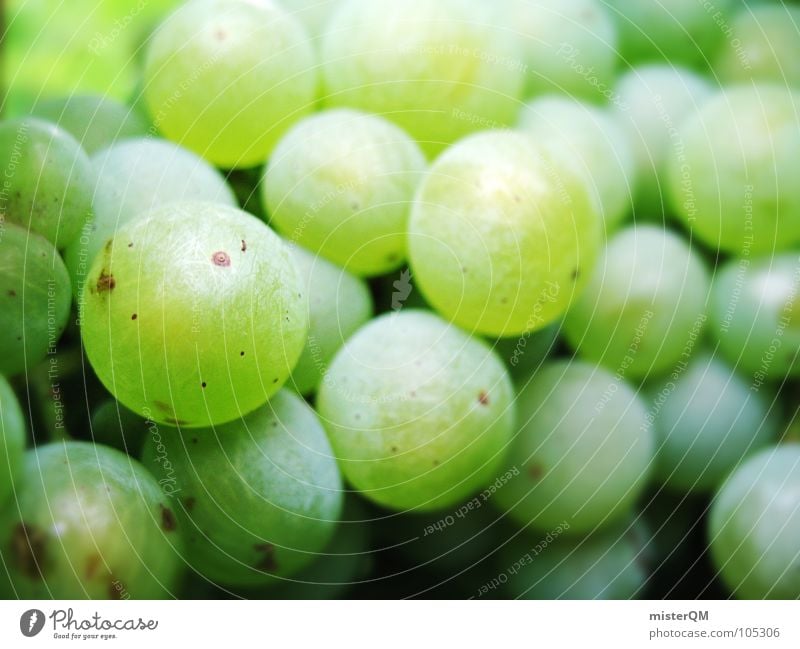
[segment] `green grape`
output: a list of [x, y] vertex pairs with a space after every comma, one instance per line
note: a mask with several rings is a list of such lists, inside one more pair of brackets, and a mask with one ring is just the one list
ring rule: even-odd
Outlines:
[[782, 379], [788, 376], [800, 376], [800, 318], [798, 312], [800, 305], [796, 300], [800, 286], [800, 259], [796, 253], [785, 253], [773, 257], [733, 260], [720, 267], [714, 277], [709, 310], [713, 325], [711, 331], [723, 355], [733, 367], [750, 375], [755, 388], [760, 388], [765, 381]]
[[622, 128], [615, 116], [605, 109], [555, 95], [548, 95], [533, 102], [523, 109], [520, 119], [520, 128], [551, 148], [554, 155], [562, 155], [566, 161], [574, 162], [577, 171], [585, 177], [586, 183], [590, 186], [599, 210], [603, 215], [607, 232], [613, 231], [631, 212], [632, 190], [636, 172], [632, 148], [628, 135]]
[[236, 209], [210, 203], [181, 202], [154, 209], [120, 229], [95, 260], [88, 275], [81, 311], [81, 330], [85, 351], [99, 379], [123, 405], [152, 421], [190, 427], [200, 427], [235, 420], [261, 405], [286, 382], [304, 347], [308, 328], [307, 309], [300, 279], [285, 244], [258, 219]]
[[262, 199], [271, 216], [271, 224], [286, 237], [359, 275], [381, 275], [399, 267], [406, 255], [406, 237], [408, 218], [415, 192], [426, 166], [424, 157], [414, 142], [400, 129], [384, 119], [354, 111], [342, 109], [322, 112], [298, 123], [278, 145], [265, 173], [262, 188]]
[[279, 0], [279, 4], [283, 7], [304, 25], [312, 40], [317, 41], [325, 31], [335, 11], [341, 4], [341, 0]]
[[334, 15], [323, 41], [321, 61], [326, 103], [331, 106], [352, 107], [379, 114], [398, 123], [419, 142], [429, 156], [436, 155], [454, 141], [477, 130], [510, 125], [514, 122], [523, 88], [525, 72], [520, 43], [497, 23], [496, 6], [471, 0], [407, 0], [401, 3], [375, 2], [371, 0], [348, 0]]
[[666, 61], [672, 64], [684, 64], [701, 67], [707, 67], [711, 58], [721, 46], [725, 35], [725, 27], [729, 25], [737, 4], [737, 0], [660, 0], [656, 2], [632, 2], [628, 0], [606, 0], [615, 15], [620, 34], [620, 53], [625, 62], [630, 65], [646, 61]]
[[75, 139], [59, 127], [34, 118], [0, 122], [0, 168], [3, 174], [3, 186], [0, 195], [0, 219], [21, 224], [51, 241], [57, 248], [62, 249], [78, 236], [84, 224], [92, 215], [92, 199], [96, 179], [96, 175], [86, 154]]
[[681, 149], [682, 143], [679, 129], [687, 117], [697, 111], [712, 93], [712, 87], [706, 79], [691, 71], [671, 65], [650, 64], [634, 68], [621, 77], [617, 85], [614, 108], [632, 146], [636, 170], [635, 200], [637, 217], [664, 220], [665, 166]]
[[186, 558], [191, 568], [211, 581], [230, 586], [254, 586], [275, 583], [276, 579], [289, 577], [310, 563], [331, 539], [342, 508], [342, 489], [341, 478], [325, 433], [313, 410], [291, 392], [280, 391], [266, 404], [244, 418], [213, 429], [182, 432], [174, 429], [153, 430], [144, 452], [145, 462], [165, 489], [179, 499], [178, 517], [182, 522], [186, 537]]
[[626, 227], [609, 240], [603, 255], [593, 272], [588, 286], [565, 317], [563, 331], [567, 341], [582, 357], [605, 366], [623, 376], [637, 379], [666, 373], [690, 356], [707, 320], [706, 307], [710, 281], [708, 272], [702, 259], [680, 236], [654, 225]]
[[800, 88], [800, 58], [796, 55], [800, 49], [800, 8], [780, 4], [750, 7], [739, 12], [731, 25], [732, 39], [719, 53], [715, 61], [714, 71], [724, 83], [730, 84], [748, 81], [768, 81]]
[[787, 444], [782, 446], [766, 449], [751, 458], [731, 474], [717, 495], [712, 505], [709, 523], [711, 557], [724, 582], [736, 597], [743, 599], [800, 599], [800, 581], [796, 578], [800, 570], [800, 550], [796, 542], [800, 534], [800, 444]]
[[301, 394], [314, 393], [320, 384], [334, 355], [349, 337], [373, 316], [372, 298], [366, 283], [334, 265], [296, 246], [291, 246], [291, 250], [295, 265], [300, 275], [303, 292], [307, 296], [309, 312], [309, 331], [307, 343], [293, 371], [288, 385]]
[[508, 454], [508, 465], [518, 472], [495, 496], [496, 501], [515, 522], [546, 532], [566, 523], [569, 533], [584, 533], [609, 524], [629, 513], [647, 482], [655, 450], [654, 436], [648, 425], [645, 404], [629, 385], [603, 368], [577, 361], [557, 361], [545, 365], [519, 392], [516, 399], [521, 426]]
[[657, 479], [672, 488], [683, 491], [706, 491], [718, 488], [728, 474], [747, 456], [774, 441], [778, 428], [775, 414], [766, 395], [751, 390], [751, 384], [739, 376], [726, 363], [705, 352], [694, 357], [688, 365], [679, 367], [666, 381], [651, 390], [654, 427], [658, 442], [655, 474]]
[[351, 337], [335, 357], [318, 393], [317, 406], [346, 479], [369, 499], [392, 509], [429, 511], [453, 505], [493, 479], [514, 428], [513, 389], [501, 362], [489, 347], [426, 311], [405, 310], [374, 319]]
[[94, 197], [94, 218], [83, 230], [80, 236], [65, 250], [65, 262], [70, 273], [76, 297], [80, 297], [90, 264], [118, 229], [145, 211], [176, 201], [187, 200], [212, 202], [233, 207], [237, 206], [234, 194], [221, 174], [201, 158], [171, 142], [150, 138], [137, 138], [118, 143], [92, 156], [92, 162], [100, 177]]
[[41, 446], [26, 453], [15, 507], [6, 512], [1, 534], [0, 556], [9, 575], [12, 591], [5, 595], [21, 599], [152, 599], [174, 596], [182, 571], [180, 527], [170, 503], [152, 476], [136, 461], [113, 449], [84, 442], [65, 442]]
[[750, 252], [770, 253], [777, 249], [787, 249], [800, 243], [800, 186], [796, 178], [796, 170], [800, 165], [800, 94], [777, 85], [760, 84], [731, 87], [706, 102], [697, 114], [689, 118], [682, 128], [682, 154], [669, 161], [667, 192], [674, 209], [696, 236], [710, 247], [742, 256]]
[[12, 495], [15, 479], [19, 474], [23, 458], [23, 453], [27, 436], [25, 419], [21, 407], [11, 386], [4, 377], [0, 374], [0, 507], [5, 504]]
[[31, 368], [49, 353], [53, 353], [69, 318], [72, 297], [69, 277], [61, 257], [49, 241], [12, 223], [4, 223], [0, 219], [0, 333], [0, 373], [10, 376]]
[[131, 411], [112, 398], [108, 398], [96, 407], [92, 413], [90, 422], [92, 439], [95, 443], [100, 443], [126, 452], [134, 456], [138, 456], [143, 446], [145, 438], [153, 423]]
[[248, 167], [262, 163], [268, 156], [281, 135], [297, 120], [312, 109], [317, 89], [317, 76], [314, 51], [301, 24], [272, 0], [193, 0], [180, 7], [166, 19], [149, 42], [145, 65], [145, 98], [155, 125], [171, 139], [203, 156], [219, 167]]
[[600, 102], [611, 94], [617, 61], [617, 29], [602, 0], [506, 0], [508, 6], [502, 6], [512, 34], [518, 34], [523, 40], [527, 79], [525, 96], [531, 96], [551, 91]]
[[499, 562], [507, 578], [507, 591], [516, 599], [543, 600], [627, 600], [641, 597], [649, 576], [645, 563], [645, 547], [635, 525], [601, 532], [581, 539], [563, 538], [558, 527], [541, 539], [536, 535], [520, 534], [499, 553]]
[[510, 338], [498, 339], [490, 342], [505, 364], [517, 384], [530, 378], [533, 373], [558, 349], [561, 329], [561, 323], [557, 322], [540, 331], [526, 333], [517, 338]]
[[462, 327], [489, 336], [508, 337], [543, 328], [560, 317], [585, 285], [589, 270], [593, 267], [602, 241], [602, 221], [583, 178], [573, 170], [573, 165], [551, 154], [546, 147], [537, 147], [530, 139], [517, 133], [491, 132], [474, 135], [451, 148], [435, 162], [419, 190], [410, 221], [409, 254], [414, 275], [427, 301], [447, 318]]
[[87, 153], [93, 153], [114, 143], [119, 140], [147, 135], [150, 127], [146, 120], [135, 110], [110, 97], [99, 95], [71, 95], [62, 97], [47, 99], [38, 102], [32, 111], [32, 115], [58, 125], [73, 136]]

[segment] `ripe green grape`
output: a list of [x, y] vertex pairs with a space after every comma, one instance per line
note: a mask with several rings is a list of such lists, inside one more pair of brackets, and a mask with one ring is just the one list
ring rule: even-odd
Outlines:
[[795, 171], [800, 165], [800, 94], [779, 85], [747, 85], [728, 88], [707, 101], [698, 113], [689, 118], [682, 128], [682, 155], [671, 160], [668, 171], [668, 194], [674, 209], [696, 236], [710, 247], [742, 256], [751, 252], [768, 253], [797, 245], [800, 241], [800, 190]]
[[147, 210], [180, 200], [206, 201], [236, 207], [237, 203], [232, 191], [221, 174], [203, 159], [171, 142], [150, 138], [136, 138], [118, 143], [92, 156], [92, 162], [100, 177], [94, 197], [94, 218], [85, 226], [80, 235], [65, 251], [65, 262], [70, 273], [76, 298], [80, 296], [90, 265], [116, 230]]
[[800, 288], [800, 259], [795, 252], [758, 259], [731, 260], [716, 272], [712, 286], [710, 310], [713, 326], [710, 332], [718, 343], [721, 352], [733, 367], [749, 374], [755, 386], [759, 387], [767, 380], [781, 380], [788, 376], [800, 376], [800, 319], [797, 314], [800, 306], [796, 299]]
[[11, 496], [15, 483], [20, 471], [27, 434], [25, 419], [18, 400], [11, 386], [4, 377], [0, 374], [0, 509], [6, 503]]
[[180, 202], [152, 210], [120, 229], [95, 260], [88, 274], [81, 312], [81, 331], [86, 353], [99, 378], [114, 397], [136, 413], [157, 422], [198, 428], [239, 418], [261, 405], [286, 382], [304, 347], [308, 328], [307, 309], [302, 284], [284, 242], [259, 220], [234, 208], [208, 203]]
[[31, 368], [49, 353], [54, 351], [68, 321], [72, 296], [69, 276], [60, 255], [48, 240], [17, 225], [0, 221], [0, 333], [0, 373], [10, 376]]
[[566, 161], [574, 163], [578, 172], [584, 176], [603, 216], [607, 232], [611, 232], [630, 214], [632, 203], [632, 191], [636, 172], [632, 148], [628, 134], [624, 131], [617, 118], [606, 109], [582, 103], [566, 97], [548, 95], [531, 103], [523, 109], [520, 119], [520, 128], [551, 148], [554, 155], [562, 155]]
[[373, 316], [372, 296], [366, 283], [327, 261], [293, 245], [291, 249], [294, 262], [301, 278], [301, 284], [308, 301], [309, 317], [309, 331], [306, 345], [287, 385], [303, 395], [315, 392], [320, 384], [334, 355], [349, 337]]
[[210, 580], [229, 586], [254, 586], [275, 583], [276, 578], [289, 577], [313, 561], [330, 540], [340, 515], [343, 500], [341, 477], [324, 431], [313, 410], [298, 397], [287, 391], [280, 391], [268, 402], [244, 418], [207, 430], [181, 431], [164, 428], [150, 435], [144, 452], [145, 462], [166, 490], [178, 499], [177, 512], [186, 536], [186, 558], [191, 568]]
[[732, 41], [721, 49], [715, 61], [714, 71], [724, 83], [731, 84], [752, 80], [773, 82], [798, 88], [800, 84], [800, 58], [796, 55], [800, 49], [800, 8], [791, 6], [766, 4], [741, 10], [736, 16], [732, 24]]
[[656, 226], [644, 225], [625, 228], [608, 241], [605, 251], [593, 272], [588, 286], [566, 316], [563, 329], [566, 339], [584, 358], [601, 364], [625, 377], [640, 378], [666, 373], [690, 356], [707, 320], [706, 303], [709, 292], [709, 274], [702, 259], [680, 236]]
[[522, 37], [526, 70], [526, 97], [548, 92], [555, 92], [599, 102], [612, 90], [617, 60], [617, 29], [602, 0], [509, 0], [503, 8], [510, 32]]
[[248, 167], [262, 163], [268, 156], [281, 135], [297, 120], [312, 109], [317, 89], [317, 75], [314, 51], [301, 24], [272, 0], [193, 0], [180, 7], [163, 22], [149, 43], [145, 65], [145, 99], [155, 123], [171, 139], [203, 156], [219, 167]]
[[508, 465], [519, 472], [495, 496], [496, 503], [514, 520], [522, 525], [546, 532], [566, 523], [570, 533], [582, 534], [611, 523], [628, 514], [647, 483], [655, 450], [654, 436], [648, 425], [646, 406], [631, 386], [603, 368], [577, 361], [560, 361], [547, 364], [518, 392], [517, 399], [520, 427], [508, 454]]
[[317, 407], [346, 478], [364, 496], [384, 506], [400, 510], [433, 510], [455, 504], [495, 477], [514, 427], [513, 390], [503, 365], [491, 349], [427, 311], [405, 310], [374, 319], [353, 335], [335, 357], [318, 393]]
[[109, 398], [96, 407], [92, 413], [90, 423], [92, 440], [96, 443], [100, 443], [126, 452], [133, 456], [138, 456], [143, 446], [145, 438], [153, 423], [126, 408], [113, 398]]
[[796, 578], [800, 570], [800, 550], [796, 541], [800, 535], [800, 444], [787, 444], [782, 446], [765, 449], [734, 471], [720, 490], [712, 505], [709, 523], [711, 557], [723, 580], [736, 597], [743, 599], [800, 599], [800, 581]]
[[560, 317], [584, 286], [602, 243], [602, 220], [582, 176], [576, 173], [572, 166], [522, 134], [504, 132], [490, 132], [471, 136], [448, 150], [433, 164], [417, 195], [410, 222], [409, 252], [413, 273], [426, 299], [445, 317], [471, 331], [491, 336], [508, 337], [543, 328]]
[[183, 567], [180, 555], [182, 543], [180, 528], [171, 503], [161, 491], [154, 478], [135, 460], [113, 449], [84, 442], [51, 443], [27, 452], [16, 496], [16, 506], [7, 510], [1, 529], [0, 556], [8, 573], [12, 591], [5, 595], [23, 599], [154, 599], [175, 595]]
[[418, 141], [428, 155], [436, 155], [453, 142], [476, 130], [513, 125], [523, 90], [525, 71], [520, 42], [497, 24], [496, 7], [471, 0], [407, 0], [401, 3], [387, 3], [370, 0], [347, 0], [333, 16], [323, 42], [322, 59], [325, 101], [328, 105], [351, 107], [379, 114], [398, 123]]
[[70, 244], [79, 233], [84, 224], [92, 215], [92, 198], [97, 177], [86, 154], [75, 139], [59, 127], [35, 118], [27, 118], [0, 123], [0, 168], [3, 174], [3, 199], [0, 203], [0, 216], [3, 220], [18, 223], [45, 237], [60, 249]]
[[62, 97], [47, 99], [38, 102], [31, 113], [35, 116], [56, 124], [72, 135], [89, 154], [94, 153], [120, 140], [148, 135], [150, 124], [134, 109], [110, 97], [99, 95], [72, 95]]
[[687, 366], [681, 366], [663, 383], [652, 388], [650, 392], [658, 449], [655, 473], [657, 479], [672, 488], [686, 492], [715, 490], [736, 466], [748, 456], [774, 440], [778, 428], [775, 413], [767, 396], [751, 390], [751, 384], [739, 376], [727, 364], [705, 351], [695, 356]]
[[287, 238], [360, 275], [379, 275], [397, 268], [406, 256], [406, 234], [411, 203], [426, 166], [424, 156], [410, 137], [395, 125], [381, 118], [350, 110], [341, 109], [323, 112], [301, 121], [279, 143], [265, 172], [261, 196], [271, 216], [271, 224]]
[[635, 200], [636, 204], [636, 217], [663, 221], [665, 210], [665, 177], [666, 165], [681, 150], [682, 144], [679, 130], [687, 117], [697, 111], [712, 93], [712, 88], [708, 80], [693, 72], [676, 66], [655, 64], [650, 64], [634, 68], [621, 77], [617, 85], [614, 108], [622, 126], [626, 131], [633, 150], [636, 172]]

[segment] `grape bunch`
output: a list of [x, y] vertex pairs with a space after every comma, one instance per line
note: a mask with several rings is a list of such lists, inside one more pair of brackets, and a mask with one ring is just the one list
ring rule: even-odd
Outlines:
[[15, 67], [0, 126], [0, 597], [25, 599], [442, 597], [479, 599], [800, 598], [800, 6], [747, 0], [632, 2], [620, 0], [155, 0], [127, 18], [130, 30], [119, 42], [77, 29], [75, 38], [115, 61], [123, 44], [130, 49], [118, 81], [88, 75], [57, 39], [29, 61], [24, 54], [48, 20], [23, 7], [8, 29], [10, 60]]

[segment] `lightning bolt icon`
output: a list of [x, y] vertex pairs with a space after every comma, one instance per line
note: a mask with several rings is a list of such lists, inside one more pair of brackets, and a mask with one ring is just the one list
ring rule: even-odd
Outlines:
[[29, 632], [32, 631], [32, 630], [38, 619], [38, 615], [35, 611], [31, 613], [29, 620]]

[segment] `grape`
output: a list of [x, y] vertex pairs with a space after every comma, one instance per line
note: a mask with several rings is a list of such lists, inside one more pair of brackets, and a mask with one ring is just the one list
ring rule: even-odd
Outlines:
[[301, 24], [271, 0], [193, 0], [180, 7], [164, 21], [149, 43], [145, 65], [145, 99], [155, 123], [167, 136], [219, 166], [230, 167], [247, 167], [259, 164], [266, 159], [281, 136], [295, 121], [311, 110], [317, 87], [314, 51]]
[[236, 207], [236, 199], [220, 173], [201, 158], [171, 142], [149, 138], [137, 138], [118, 143], [92, 156], [92, 162], [100, 177], [94, 198], [95, 217], [65, 252], [65, 262], [70, 273], [76, 297], [80, 296], [91, 263], [117, 229], [147, 210], [178, 200], [206, 201]]
[[668, 194], [674, 209], [696, 236], [709, 246], [742, 256], [749, 252], [766, 253], [790, 247], [800, 243], [800, 186], [796, 181], [796, 170], [800, 165], [800, 94], [775, 85], [761, 84], [728, 88], [706, 102], [698, 113], [688, 119], [681, 129], [683, 153], [672, 160], [668, 170]]
[[545, 147], [537, 147], [526, 137], [515, 133], [491, 132], [474, 135], [451, 148], [436, 161], [419, 190], [410, 221], [409, 252], [413, 273], [428, 302], [447, 318], [469, 330], [492, 336], [509, 337], [540, 329], [559, 318], [586, 283], [587, 271], [594, 266], [602, 235], [601, 219], [582, 177], [573, 172], [573, 166], [553, 156]]
[[750, 7], [739, 12], [732, 23], [732, 41], [721, 50], [715, 60], [715, 71], [722, 81], [729, 84], [752, 80], [773, 82], [800, 88], [800, 60], [796, 54], [800, 49], [800, 8], [781, 5]]
[[74, 138], [59, 127], [37, 119], [28, 118], [0, 123], [0, 167], [3, 171], [3, 190], [0, 194], [0, 218], [20, 224], [44, 236], [60, 249], [68, 245], [79, 233], [84, 224], [92, 215], [92, 198], [96, 177], [88, 157]]
[[800, 259], [796, 253], [786, 253], [769, 258], [732, 260], [720, 267], [714, 278], [709, 309], [713, 325], [711, 333], [719, 344], [720, 351], [734, 367], [749, 374], [756, 389], [768, 380], [779, 380], [789, 376], [800, 376], [800, 363], [797, 355], [800, 350], [800, 323], [796, 314], [800, 304], [796, 300], [800, 284]]
[[596, 101], [611, 93], [617, 60], [617, 30], [612, 18], [600, 0], [510, 0], [509, 6], [504, 8], [512, 34], [519, 34], [523, 39], [527, 79], [525, 96], [537, 95], [546, 92], [557, 92]]
[[496, 6], [471, 0], [407, 0], [401, 3], [375, 2], [371, 0], [348, 0], [334, 15], [324, 38], [321, 58], [327, 105], [358, 108], [393, 120], [410, 133], [430, 156], [436, 155], [453, 142], [474, 131], [507, 125], [514, 122], [523, 88], [525, 69], [518, 40], [497, 25]]
[[628, 0], [606, 0], [615, 15], [620, 34], [620, 44], [621, 54], [627, 65], [654, 60], [705, 67], [722, 44], [725, 32], [737, 4], [736, 0], [715, 0], [708, 2], [693, 0], [660, 0], [656, 2], [632, 2]]
[[648, 572], [644, 566], [644, 546], [635, 527], [616, 528], [579, 539], [561, 537], [557, 527], [543, 538], [532, 535], [519, 535], [500, 552], [500, 565], [510, 572], [506, 588], [515, 599], [545, 600], [624, 600], [640, 598], [648, 580]]
[[774, 440], [778, 428], [775, 414], [767, 397], [751, 390], [751, 386], [722, 361], [706, 352], [694, 357], [688, 366], [680, 366], [665, 382], [651, 389], [655, 430], [659, 443], [655, 472], [658, 480], [675, 489], [686, 491], [704, 491], [717, 488], [728, 474], [746, 457]]
[[632, 199], [631, 194], [635, 176], [635, 168], [632, 148], [627, 134], [622, 128], [615, 116], [605, 109], [549, 94], [529, 104], [523, 111], [520, 118], [520, 128], [535, 137], [537, 141], [549, 145], [554, 155], [562, 155], [566, 161], [574, 163], [578, 172], [585, 176], [586, 183], [591, 186], [593, 195], [604, 218], [607, 232], [614, 229], [630, 214]]
[[20, 483], [16, 493], [16, 506], [5, 513], [6, 520], [0, 531], [3, 536], [0, 553], [14, 592], [5, 595], [21, 599], [153, 599], [174, 595], [182, 571], [180, 530], [171, 504], [162, 493], [153, 477], [136, 461], [113, 449], [84, 442], [46, 444], [26, 453]]
[[412, 200], [426, 165], [424, 157], [415, 144], [403, 131], [382, 118], [344, 109], [319, 113], [297, 124], [278, 145], [264, 175], [262, 198], [271, 216], [274, 227], [286, 237], [359, 275], [379, 275], [397, 268], [405, 258], [407, 223]]
[[797, 541], [800, 531], [800, 444], [787, 444], [780, 447], [766, 449], [749, 459], [730, 476], [718, 493], [712, 505], [709, 524], [712, 559], [724, 582], [739, 599], [800, 599], [800, 552]]
[[302, 395], [316, 391], [336, 352], [352, 334], [372, 317], [373, 311], [372, 298], [366, 283], [334, 265], [294, 245], [291, 249], [295, 265], [299, 272], [304, 293], [307, 297], [309, 306], [309, 333], [306, 345], [292, 373], [289, 385]]
[[567, 341], [586, 359], [599, 363], [624, 376], [639, 378], [667, 373], [680, 361], [689, 357], [706, 323], [706, 302], [709, 291], [709, 276], [703, 261], [693, 249], [679, 236], [658, 226], [644, 225], [625, 228], [610, 239], [601, 259], [592, 273], [589, 285], [566, 316], [563, 329]]
[[655, 449], [654, 436], [648, 425], [645, 405], [630, 386], [606, 370], [583, 362], [557, 361], [545, 365], [519, 392], [516, 400], [521, 424], [508, 455], [508, 465], [518, 473], [495, 495], [495, 501], [518, 523], [546, 532], [566, 523], [569, 533], [581, 534], [610, 523], [628, 514], [647, 483]]
[[97, 443], [101, 443], [126, 452], [137, 457], [143, 446], [145, 437], [153, 423], [132, 412], [110, 397], [102, 402], [94, 411], [91, 416], [91, 426], [92, 440]]
[[427, 311], [405, 310], [374, 319], [351, 337], [335, 357], [319, 391], [317, 406], [346, 479], [367, 498], [392, 509], [428, 511], [453, 505], [494, 478], [513, 430], [514, 416], [512, 387], [502, 364], [491, 349]]
[[32, 111], [33, 115], [58, 125], [73, 136], [87, 153], [93, 153], [110, 145], [119, 140], [147, 135], [150, 127], [146, 120], [133, 109], [110, 97], [98, 95], [71, 95], [62, 97], [47, 99], [38, 102]]
[[712, 93], [712, 88], [706, 79], [686, 69], [669, 65], [649, 64], [632, 69], [619, 80], [614, 108], [632, 146], [637, 173], [635, 190], [636, 216], [664, 220], [664, 175], [666, 163], [681, 149], [682, 143], [679, 130], [686, 118], [698, 109]]
[[308, 328], [306, 304], [299, 275], [283, 242], [258, 219], [233, 208], [209, 203], [175, 203], [147, 212], [119, 230], [94, 262], [88, 275], [81, 312], [81, 331], [85, 350], [98, 377], [119, 401], [134, 412], [156, 422], [196, 428], [230, 421], [255, 409], [280, 388], [287, 379], [304, 347]]
[[54, 353], [57, 344], [67, 324], [71, 303], [71, 288], [68, 273], [59, 254], [49, 241], [12, 223], [3, 223], [0, 219], [0, 333], [0, 373], [10, 376], [31, 368], [49, 353]]
[[178, 514], [186, 534], [186, 558], [191, 567], [208, 579], [229, 586], [253, 586], [274, 583], [277, 576], [284, 579], [309, 564], [331, 539], [342, 505], [341, 478], [324, 431], [315, 414], [300, 398], [283, 390], [245, 418], [213, 429], [186, 432], [170, 429], [155, 431], [148, 440], [144, 454], [145, 462], [168, 491], [179, 498]]
[[5, 504], [10, 497], [14, 488], [15, 477], [19, 475], [27, 435], [25, 419], [21, 407], [11, 386], [4, 377], [0, 374], [0, 507]]

